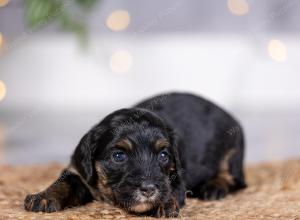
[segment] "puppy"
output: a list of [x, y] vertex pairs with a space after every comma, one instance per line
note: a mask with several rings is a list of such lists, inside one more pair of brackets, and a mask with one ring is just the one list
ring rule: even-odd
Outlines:
[[184, 205], [186, 196], [207, 200], [224, 198], [227, 194], [246, 187], [244, 179], [243, 166], [244, 141], [241, 127], [229, 114], [214, 104], [202, 98], [189, 94], [171, 93], [151, 98], [131, 108], [118, 110], [110, 114], [83, 136], [72, 157], [70, 165], [63, 171], [58, 179], [44, 191], [26, 197], [24, 204], [26, 210], [33, 211], [54, 212], [69, 207], [83, 205], [95, 199], [107, 202], [124, 209], [129, 212], [158, 217], [174, 217], [178, 216], [180, 208]]

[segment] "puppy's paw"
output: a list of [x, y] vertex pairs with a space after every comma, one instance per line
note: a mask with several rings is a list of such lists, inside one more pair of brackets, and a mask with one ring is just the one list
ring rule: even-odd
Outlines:
[[49, 198], [45, 195], [41, 193], [38, 194], [30, 195], [29, 195], [25, 198], [24, 203], [25, 210], [35, 212], [40, 212], [38, 211], [45, 212], [55, 212], [61, 210], [61, 206], [59, 202], [54, 198]]
[[164, 204], [159, 206], [156, 211], [154, 215], [154, 216], [159, 218], [163, 217], [170, 218], [175, 218], [179, 216], [179, 207], [178, 203], [175, 198], [173, 198], [168, 201], [168, 202]]
[[199, 198], [203, 200], [219, 200], [225, 198], [228, 193], [228, 187], [224, 186], [225, 185], [220, 185], [213, 182], [209, 182], [202, 186], [199, 193]]

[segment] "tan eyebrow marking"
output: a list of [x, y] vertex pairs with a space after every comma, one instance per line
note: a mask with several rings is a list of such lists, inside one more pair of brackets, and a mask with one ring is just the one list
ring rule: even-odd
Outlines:
[[122, 139], [115, 144], [116, 146], [122, 148], [126, 150], [132, 150], [133, 148], [133, 146], [131, 142], [126, 138], [124, 139]]
[[170, 144], [168, 140], [163, 138], [164, 139], [158, 139], [155, 144], [155, 148], [156, 150], [160, 150], [162, 149], [170, 146]]

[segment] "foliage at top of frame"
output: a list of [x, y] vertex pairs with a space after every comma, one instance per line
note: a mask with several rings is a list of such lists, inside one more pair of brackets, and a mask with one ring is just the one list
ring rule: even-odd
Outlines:
[[80, 40], [85, 41], [87, 34], [86, 19], [85, 15], [91, 10], [96, 3], [101, 0], [25, 0], [25, 12], [27, 25], [31, 28], [40, 28], [51, 23], [57, 24], [62, 30], [67, 31], [74, 33], [78, 36]]

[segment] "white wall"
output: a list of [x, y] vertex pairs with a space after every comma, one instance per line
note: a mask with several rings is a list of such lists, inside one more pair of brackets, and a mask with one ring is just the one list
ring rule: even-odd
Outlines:
[[[0, 118], [3, 136], [6, 141], [3, 150], [6, 160], [13, 163], [22, 163], [43, 162], [52, 160], [67, 161], [71, 152], [84, 132], [111, 111], [130, 105], [147, 96], [164, 91], [175, 90], [192, 91], [214, 100], [232, 112], [242, 123], [246, 134], [247, 144], [246, 160], [252, 162], [296, 157], [299, 153], [299, 140], [298, 136], [300, 120], [299, 108], [300, 104], [299, 74], [300, 64], [298, 57], [300, 46], [296, 37], [276, 36], [260, 36], [259, 40], [235, 35], [224, 35], [220, 36], [192, 34], [134, 36], [122, 35], [118, 39], [108, 35], [94, 35], [85, 51], [81, 49], [72, 35], [41, 35], [33, 34], [21, 39], [0, 57], [0, 80], [4, 81], [7, 87], [7, 96], [0, 103]], [[110, 70], [110, 57], [117, 50], [127, 50], [132, 56], [133, 64], [127, 73], [116, 73]], [[273, 38], [279, 38], [287, 47], [287, 58], [285, 62], [277, 62], [270, 59], [267, 50], [268, 41]], [[35, 153], [34, 161], [31, 154], [26, 154], [27, 150]]]
[[[83, 50], [73, 36], [65, 35], [40, 35], [34, 34], [18, 41], [12, 42], [11, 49], [2, 55], [0, 61], [0, 75], [7, 87], [7, 96], [2, 104], [4, 108], [16, 108], [29, 106], [48, 105], [57, 109], [98, 107], [111, 108], [123, 107], [131, 104], [142, 98], [162, 91], [177, 90], [192, 91], [210, 98], [226, 106], [236, 106], [246, 108], [268, 107], [275, 108], [288, 108], [299, 107], [300, 101], [299, 75], [300, 65], [298, 58], [300, 43], [296, 41], [296, 37], [277, 36], [286, 44], [288, 55], [286, 62], [277, 62], [270, 59], [267, 52], [267, 42], [275, 36], [262, 36], [259, 41], [235, 35], [224, 35], [217, 37], [213, 35], [187, 34], [168, 35], [164, 34], [139, 37], [125, 35], [115, 39], [109, 35], [100, 35], [92, 37], [89, 47]], [[118, 50], [126, 50], [132, 55], [133, 65], [127, 73], [114, 73], [110, 68], [110, 56]]]

